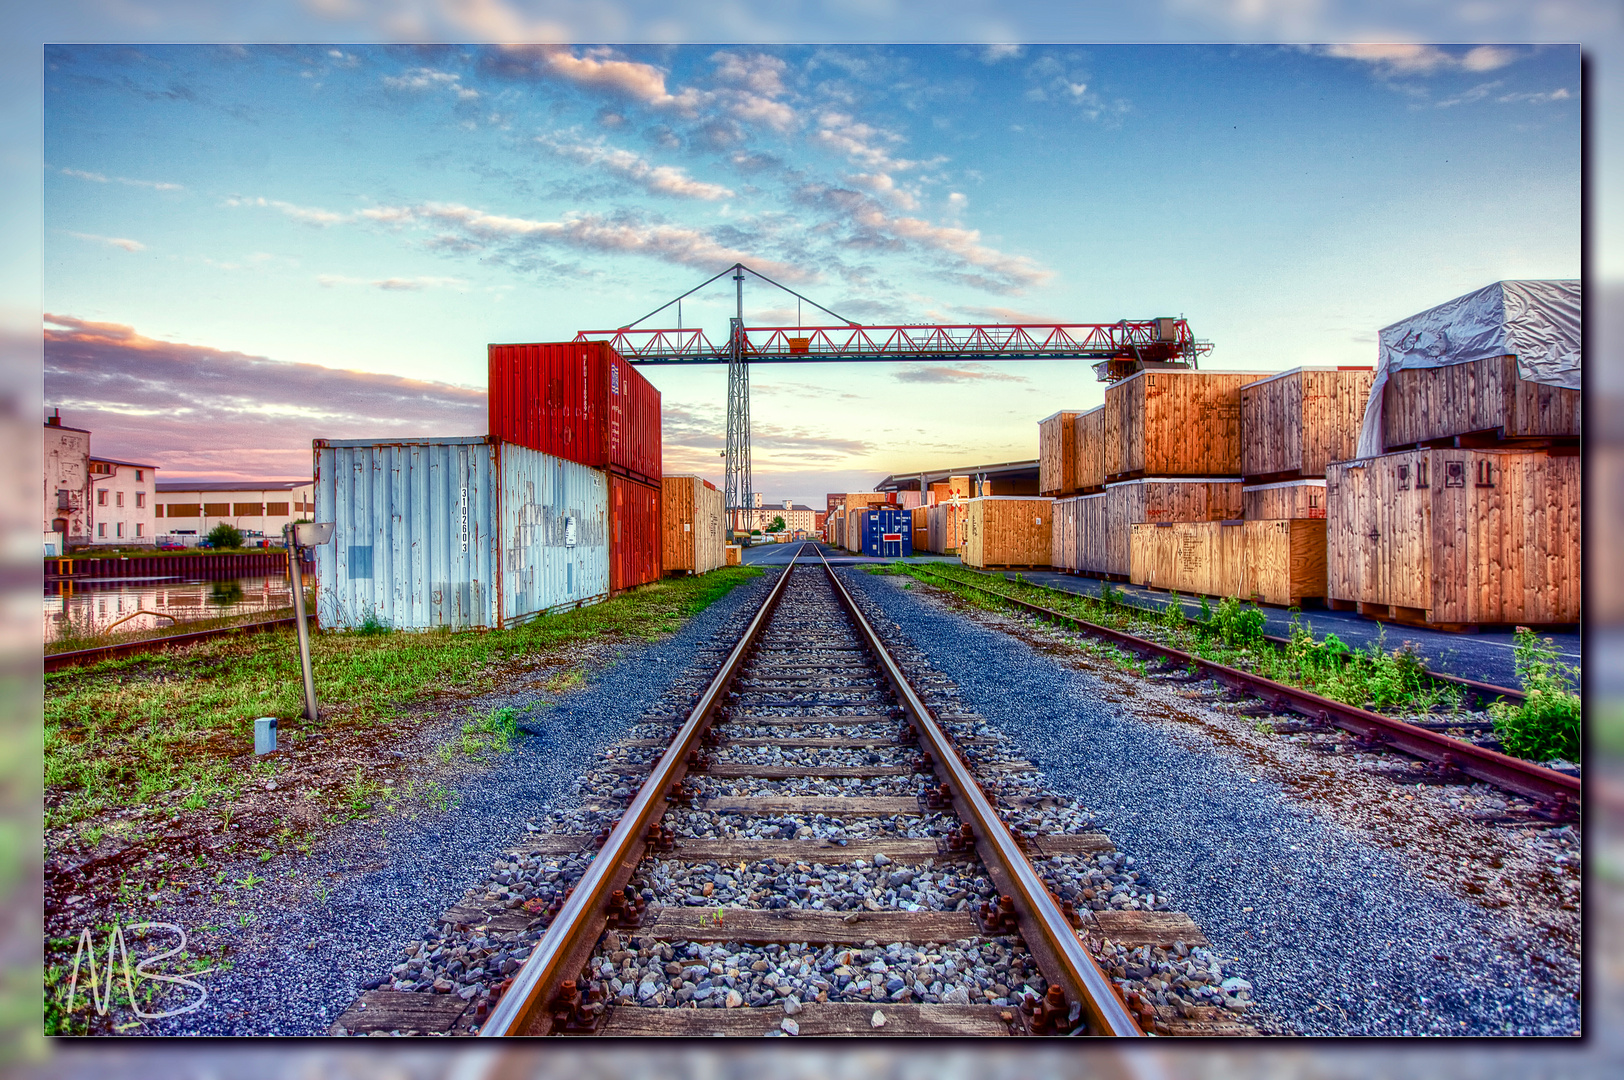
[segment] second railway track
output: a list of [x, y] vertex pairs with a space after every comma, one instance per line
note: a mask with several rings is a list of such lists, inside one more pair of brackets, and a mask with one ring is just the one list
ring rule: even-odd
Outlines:
[[[625, 775], [624, 808], [584, 806], [615, 821], [595, 836], [542, 836], [505, 865], [502, 881], [544, 875], [554, 885], [493, 916], [476, 914], [479, 948], [459, 947], [462, 968], [489, 963], [512, 976], [482, 990], [449, 1030], [486, 1035], [1035, 1035], [1248, 1034], [1246, 993], [1218, 987], [1222, 974], [1198, 926], [1151, 890], [1134, 888], [1135, 871], [1069, 799], [1051, 794], [977, 717], [943, 703], [929, 671], [904, 671], [824, 560], [798, 556], [783, 572], [740, 640], [687, 715], [639, 726], [651, 737], [624, 741], [612, 769]], [[466, 987], [413, 982], [432, 946], [425, 941], [390, 984], [431, 993], [373, 992], [340, 1017], [339, 1030], [416, 1030], [423, 1014], [449, 1015], [473, 996]]]

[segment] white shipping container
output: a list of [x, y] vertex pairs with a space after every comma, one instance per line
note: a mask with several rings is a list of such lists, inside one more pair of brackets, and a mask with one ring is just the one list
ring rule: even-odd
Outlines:
[[317, 614], [323, 628], [355, 628], [372, 621], [396, 629], [507, 627], [547, 611], [601, 599], [608, 594], [607, 480], [600, 471], [488, 437], [409, 441], [315, 440], [316, 520], [335, 523], [332, 541], [317, 548]]

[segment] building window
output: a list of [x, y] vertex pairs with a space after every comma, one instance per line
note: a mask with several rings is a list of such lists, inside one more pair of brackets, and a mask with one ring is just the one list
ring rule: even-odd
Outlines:
[[165, 511], [164, 505], [155, 503], [153, 507], [153, 515], [157, 518], [161, 518], [165, 516], [164, 509]]
[[98, 523], [97, 529], [98, 529], [98, 538], [106, 538], [106, 522], [102, 523]]
[[168, 504], [167, 511], [167, 517], [198, 517], [200, 513], [200, 504]]
[[107, 491], [104, 489], [97, 489], [97, 504], [103, 506], [107, 506]]
[[144, 523], [137, 523], [135, 526], [135, 534], [136, 538], [140, 538], [144, 536]]
[[124, 522], [120, 522], [116, 524], [116, 535], [119, 539], [124, 537]]
[[139, 482], [144, 480], [144, 470], [138, 469], [136, 470], [135, 479]]
[[286, 502], [274, 502], [266, 504], [265, 516], [288, 516], [289, 512], [289, 504]]
[[205, 516], [214, 517], [223, 517], [230, 516], [230, 503], [206, 503], [204, 506], [204, 512]]
[[144, 492], [137, 492], [135, 496], [135, 506], [138, 508], [144, 508], [146, 504]]
[[264, 508], [262, 504], [258, 503], [234, 503], [233, 513], [237, 516], [261, 516], [264, 512]]
[[118, 507], [124, 507], [124, 492], [120, 491], [115, 494], [115, 502]]

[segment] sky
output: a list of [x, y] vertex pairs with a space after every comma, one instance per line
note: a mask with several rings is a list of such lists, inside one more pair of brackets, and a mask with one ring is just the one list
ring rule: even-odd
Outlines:
[[[309, 440], [482, 433], [487, 342], [560, 340], [629, 322], [739, 260], [855, 321], [871, 323], [1102, 322], [1180, 314], [1215, 348], [1203, 366], [1271, 372], [1306, 363], [1371, 364], [1379, 327], [1501, 278], [1575, 278], [1581, 274], [1580, 65], [1577, 46], [133, 46], [47, 46], [44, 55], [44, 220], [45, 404], [92, 432], [97, 453], [159, 463], [162, 478], [292, 476], [309, 469]], [[1077, 362], [759, 366], [751, 371], [755, 489], [818, 506], [825, 491], [865, 490], [888, 473], [1035, 457], [1039, 418], [1104, 400], [1087, 364]], [[666, 469], [720, 478], [725, 437], [723, 368], [643, 368], [664, 396]], [[726, 280], [683, 305], [683, 322], [723, 336], [734, 297]], [[796, 323], [794, 298], [752, 282], [745, 296], [748, 323]]]

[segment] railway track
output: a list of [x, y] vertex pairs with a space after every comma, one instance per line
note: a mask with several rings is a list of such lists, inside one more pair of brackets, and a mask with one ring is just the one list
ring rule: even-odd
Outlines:
[[[1109, 628], [1011, 595], [1001, 590], [932, 573], [928, 567], [922, 567], [929, 576], [945, 584], [966, 588], [998, 599], [1037, 618], [1108, 641], [1139, 655], [1189, 669], [1239, 692], [1255, 697], [1277, 713], [1294, 713], [1314, 723], [1342, 729], [1370, 748], [1395, 750], [1427, 762], [1436, 780], [1481, 781], [1533, 801], [1540, 815], [1555, 820], [1578, 820], [1582, 787], [1580, 778], [1400, 720], [1347, 704], [1200, 657], [1140, 636]], [[1500, 689], [1473, 683], [1474, 690], [1484, 694]]]
[[[1030, 777], [1031, 765], [1003, 751], [997, 735], [955, 705], [946, 681], [915, 661], [898, 661], [821, 555], [809, 560], [800, 549], [697, 701], [653, 738], [623, 741], [616, 752], [625, 806], [582, 808], [585, 821], [613, 820], [594, 836], [545, 836], [502, 862], [496, 906], [444, 917], [474, 936], [457, 947], [458, 960], [512, 975], [488, 990], [428, 982], [427, 958], [443, 956], [451, 939], [412, 944], [392, 983], [418, 992], [372, 990], [339, 1017], [338, 1032], [434, 1030], [483, 1035], [1031, 1035], [1254, 1034], [1238, 1017], [1250, 1003], [1227, 982], [1194, 921], [1131, 883], [1139, 875], [1077, 809]], [[520, 904], [502, 893], [518, 879], [552, 882]]]

